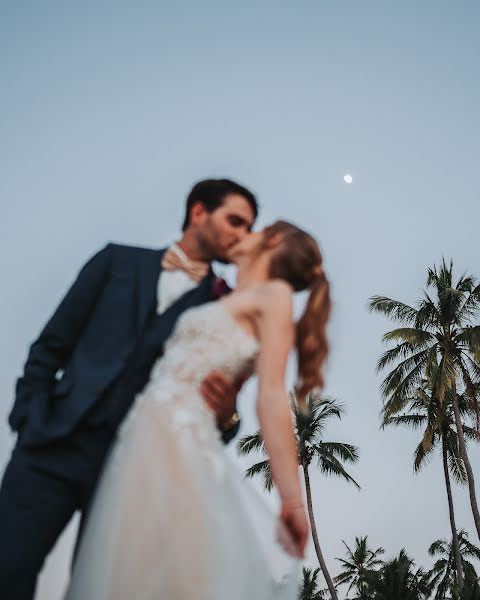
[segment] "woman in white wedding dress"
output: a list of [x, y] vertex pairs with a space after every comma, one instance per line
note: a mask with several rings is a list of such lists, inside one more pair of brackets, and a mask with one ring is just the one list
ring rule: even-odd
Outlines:
[[[292, 346], [297, 346], [299, 379], [296, 390], [300, 400], [314, 387], [322, 386], [322, 366], [327, 353], [325, 329], [330, 306], [328, 284], [322, 268], [322, 258], [314, 238], [287, 222], [278, 222], [262, 231], [252, 234], [234, 247], [230, 259], [238, 265], [238, 288], [225, 299], [186, 311], [180, 318], [161, 359], [157, 361], [147, 386], [139, 396], [120, 430], [101, 477], [79, 549], [66, 599], [71, 600], [267, 600], [279, 599], [292, 600], [296, 597], [295, 585], [280, 585], [295, 561], [285, 553], [302, 558], [309, 533], [298, 472], [298, 463], [288, 398], [284, 384], [285, 365]], [[234, 379], [255, 363], [259, 383], [257, 411], [274, 479], [281, 501], [279, 536], [283, 549], [277, 541], [276, 520], [231, 468], [212, 415], [198, 391], [205, 374], [217, 369]], [[305, 312], [296, 326], [292, 318], [292, 292], [311, 289]]]

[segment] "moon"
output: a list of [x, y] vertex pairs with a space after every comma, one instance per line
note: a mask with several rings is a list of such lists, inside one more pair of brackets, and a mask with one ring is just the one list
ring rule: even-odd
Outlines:
[[345, 174], [347, 175], [344, 175], [343, 179], [345, 183], [350, 184], [353, 182], [353, 177], [349, 174]]

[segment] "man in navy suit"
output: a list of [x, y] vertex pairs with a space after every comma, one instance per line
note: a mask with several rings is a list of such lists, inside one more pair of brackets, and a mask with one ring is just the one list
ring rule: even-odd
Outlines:
[[[0, 489], [0, 595], [3, 600], [32, 600], [37, 577], [47, 555], [75, 511], [86, 511], [105, 457], [118, 427], [138, 393], [146, 383], [155, 360], [159, 357], [179, 315], [188, 308], [213, 300], [226, 290], [215, 277], [210, 265], [212, 260], [225, 261], [229, 249], [249, 232], [257, 215], [257, 203], [252, 193], [232, 180], [204, 180], [195, 185], [188, 197], [182, 238], [169, 249], [155, 250], [109, 244], [87, 263], [30, 349], [22, 377], [17, 381], [15, 402], [9, 418], [11, 428], [19, 434]], [[239, 382], [230, 382], [213, 372], [204, 381], [201, 390], [206, 402], [216, 414], [219, 429], [226, 443], [237, 432], [236, 396]]]

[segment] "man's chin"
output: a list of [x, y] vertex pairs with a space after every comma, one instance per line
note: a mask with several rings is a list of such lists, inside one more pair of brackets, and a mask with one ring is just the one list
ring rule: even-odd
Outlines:
[[217, 249], [212, 248], [209, 253], [210, 255], [210, 261], [212, 262], [214, 261], [223, 264], [230, 264], [232, 261], [230, 250], [224, 250], [220, 251]]
[[227, 253], [217, 257], [214, 259], [219, 263], [227, 265], [230, 264], [235, 264], [235, 256], [229, 253]]
[[223, 264], [230, 264], [235, 263], [235, 252], [233, 248], [222, 253], [222, 255], [216, 257], [215, 260], [220, 263]]

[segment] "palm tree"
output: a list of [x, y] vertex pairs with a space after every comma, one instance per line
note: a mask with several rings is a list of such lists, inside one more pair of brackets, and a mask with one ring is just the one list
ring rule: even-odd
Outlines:
[[[449, 542], [445, 539], [439, 539], [432, 543], [429, 549], [429, 554], [434, 557], [439, 556], [429, 573], [431, 578], [430, 583], [432, 587], [437, 586], [435, 600], [443, 600], [448, 598], [447, 593], [450, 593], [452, 598], [456, 595], [460, 598], [463, 591], [466, 592], [457, 580], [454, 565], [454, 552], [453, 543]], [[465, 580], [468, 582], [473, 582], [478, 579], [474, 566], [467, 558], [475, 558], [480, 561], [480, 548], [468, 541], [468, 534], [462, 529], [458, 534], [459, 545], [462, 564], [461, 569], [465, 574]]]
[[454, 591], [452, 594], [452, 600], [480, 600], [480, 580], [475, 571], [469, 569], [465, 571], [465, 581], [463, 590], [460, 592]]
[[455, 593], [452, 597], [452, 600], [480, 600], [480, 583], [478, 578], [470, 580], [467, 577], [465, 581], [465, 586], [463, 591], [460, 595]]
[[[312, 536], [318, 560], [332, 598], [338, 600], [334, 584], [327, 568], [319, 542], [313, 509], [309, 471], [309, 467], [312, 461], [316, 460], [317, 466], [322, 473], [341, 477], [350, 482], [360, 489], [357, 483], [346, 471], [341, 461], [355, 463], [358, 459], [358, 449], [350, 444], [322, 441], [327, 421], [333, 417], [341, 419], [344, 407], [336, 400], [323, 398], [311, 392], [307, 401], [307, 412], [305, 413], [300, 409], [292, 393], [291, 396], [291, 405], [298, 452], [298, 459], [303, 471], [307, 500], [307, 504]], [[247, 436], [240, 439], [237, 445], [237, 449], [240, 455], [247, 455], [254, 451], [259, 451], [266, 457], [266, 450], [259, 431], [253, 435]], [[273, 485], [268, 458], [250, 467], [246, 473], [247, 477], [261, 476], [266, 489], [270, 491]]]
[[321, 600], [326, 598], [325, 592], [319, 589], [317, 579], [320, 569], [313, 570], [303, 567], [303, 576], [301, 586], [299, 592], [298, 600]]
[[480, 517], [476, 496], [474, 476], [467, 451], [459, 404], [459, 393], [463, 392], [471, 414], [477, 418], [477, 430], [479, 425], [478, 385], [480, 381], [480, 326], [472, 324], [480, 313], [480, 287], [472, 277], [463, 275], [454, 284], [453, 277], [453, 264], [447, 265], [443, 259], [440, 269], [429, 269], [426, 284], [427, 288], [434, 288], [436, 299], [432, 300], [426, 290], [416, 309], [401, 302], [384, 297], [377, 296], [370, 298], [370, 310], [381, 313], [404, 325], [386, 334], [383, 339], [387, 342], [395, 342], [396, 346], [386, 351], [379, 360], [377, 367], [379, 371], [394, 363], [398, 364], [386, 377], [381, 388], [383, 397], [393, 408], [397, 402], [400, 407], [424, 379], [433, 377], [432, 392], [442, 407], [451, 401], [458, 438], [459, 449], [467, 476], [471, 506], [477, 532], [480, 539]]
[[404, 549], [402, 549], [397, 557], [385, 563], [379, 571], [372, 571], [368, 573], [366, 577], [370, 590], [370, 594], [369, 598], [372, 600], [420, 600], [428, 598], [431, 593], [431, 588], [429, 584], [427, 574], [420, 568], [416, 570], [413, 560], [409, 558]]
[[353, 588], [359, 594], [354, 600], [368, 600], [370, 597], [366, 577], [367, 573], [376, 571], [384, 562], [378, 557], [384, 553], [384, 549], [380, 547], [375, 550], [369, 549], [367, 540], [367, 536], [355, 538], [355, 549], [352, 551], [348, 545], [342, 539], [347, 551], [347, 559], [336, 558], [341, 562], [344, 569], [334, 580], [336, 585], [349, 584], [347, 596]]
[[[463, 589], [463, 576], [458, 537], [455, 521], [454, 509], [450, 478], [450, 472], [458, 483], [466, 483], [466, 474], [464, 465], [460, 455], [458, 437], [454, 423], [455, 419], [449, 393], [446, 402], [443, 406], [433, 394], [433, 387], [438, 366], [433, 369], [433, 375], [427, 380], [423, 380], [420, 386], [415, 390], [410, 398], [405, 398], [402, 406], [397, 399], [393, 402], [389, 400], [385, 403], [382, 412], [382, 428], [389, 425], [406, 426], [415, 429], [423, 426], [423, 433], [421, 441], [417, 447], [414, 456], [414, 470], [418, 472], [436, 448], [441, 445], [444, 477], [446, 488], [452, 537], [454, 561], [459, 588]], [[477, 439], [477, 431], [462, 422], [464, 435], [471, 439]], [[463, 395], [458, 395], [461, 416], [468, 415], [468, 406]]]

